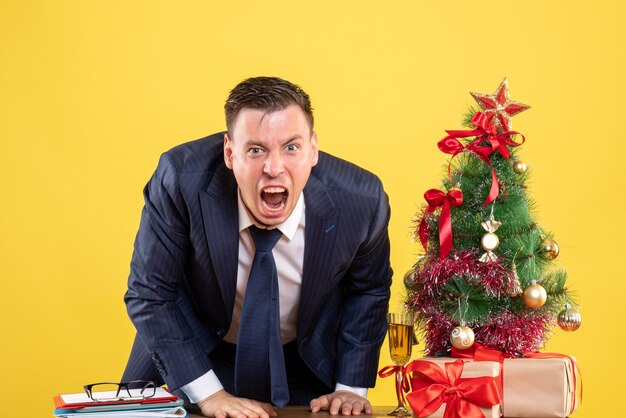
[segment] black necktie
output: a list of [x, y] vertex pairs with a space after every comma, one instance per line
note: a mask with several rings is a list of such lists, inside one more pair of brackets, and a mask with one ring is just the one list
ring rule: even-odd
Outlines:
[[289, 396], [280, 331], [279, 298], [277, 272], [272, 250], [282, 234], [278, 229], [264, 230], [252, 225], [249, 229], [255, 245], [255, 253], [248, 281], [240, 319], [235, 366], [235, 385], [238, 396], [246, 397], [271, 402], [280, 408], [284, 407], [289, 400]]

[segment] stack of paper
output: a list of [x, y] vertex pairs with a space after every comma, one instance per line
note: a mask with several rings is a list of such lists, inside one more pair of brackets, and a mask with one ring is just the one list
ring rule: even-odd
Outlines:
[[[124, 399], [108, 401], [93, 401], [86, 393], [62, 394], [54, 397], [55, 409], [53, 415], [62, 418], [78, 417], [85, 418], [108, 418], [115, 417], [136, 418], [150, 417], [169, 418], [183, 418], [187, 416], [182, 400], [163, 388], [158, 387], [154, 396], [144, 399]], [[102, 398], [115, 398], [115, 392], [98, 392]]]

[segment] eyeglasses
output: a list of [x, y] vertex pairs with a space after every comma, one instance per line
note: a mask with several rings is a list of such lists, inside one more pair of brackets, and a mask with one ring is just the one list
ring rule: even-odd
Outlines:
[[156, 392], [156, 384], [152, 381], [134, 380], [127, 382], [120, 383], [108, 382], [103, 382], [85, 385], [84, 389], [90, 399], [97, 402], [112, 401], [137, 400], [146, 399], [154, 396]]

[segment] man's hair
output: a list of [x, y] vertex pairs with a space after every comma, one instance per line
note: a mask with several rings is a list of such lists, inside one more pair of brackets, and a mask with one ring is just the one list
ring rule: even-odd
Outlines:
[[313, 112], [308, 94], [297, 85], [283, 79], [276, 77], [253, 77], [245, 80], [238, 84], [230, 93], [224, 106], [225, 112], [227, 129], [229, 133], [240, 111], [244, 108], [263, 110], [268, 113], [284, 109], [289, 106], [294, 104], [300, 107], [307, 118], [311, 131], [314, 123]]

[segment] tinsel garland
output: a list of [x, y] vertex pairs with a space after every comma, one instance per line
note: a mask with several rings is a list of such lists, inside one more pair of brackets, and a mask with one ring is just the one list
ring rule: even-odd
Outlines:
[[520, 356], [525, 353], [537, 351], [544, 346], [552, 331], [551, 331], [555, 324], [554, 319], [549, 312], [543, 311], [527, 310], [518, 315], [512, 312], [504, 312], [491, 318], [486, 324], [476, 327], [475, 333], [478, 336], [477, 341], [486, 346], [494, 348], [512, 355]]
[[[481, 344], [498, 350], [513, 356], [521, 356], [525, 353], [537, 351], [543, 347], [550, 334], [550, 330], [554, 325], [554, 320], [549, 313], [528, 312], [521, 316], [507, 311], [490, 318], [488, 322], [482, 325], [471, 325], [475, 335], [475, 341]], [[425, 348], [428, 355], [444, 354], [450, 347], [450, 334], [452, 329], [459, 324], [453, 321], [441, 312], [435, 312], [428, 316], [423, 326]]]
[[[432, 354], [450, 349], [450, 332], [459, 323], [444, 313], [441, 304], [446, 297], [444, 286], [455, 277], [469, 277], [484, 289], [485, 295], [495, 298], [512, 298], [519, 285], [508, 262], [501, 259], [488, 263], [480, 262], [476, 251], [453, 251], [448, 258], [442, 259], [436, 255], [429, 255], [420, 259], [415, 267], [415, 272], [411, 277], [412, 283], [407, 283], [408, 290], [407, 307], [416, 313], [423, 332], [427, 351]], [[476, 337], [477, 342], [512, 355], [520, 355], [529, 351], [535, 351], [545, 344], [550, 329], [554, 324], [554, 320], [550, 312], [523, 309], [518, 312], [507, 312], [493, 313], [482, 323], [470, 323]]]
[[500, 297], [504, 294], [510, 294], [516, 290], [515, 277], [510, 273], [511, 269], [502, 259], [491, 263], [484, 263], [479, 260], [479, 253], [477, 249], [472, 251], [455, 251], [448, 257], [443, 259], [428, 254], [418, 261], [414, 278], [414, 288], [419, 290], [408, 301], [408, 306], [420, 309], [424, 302], [432, 298], [439, 298], [442, 287], [454, 276], [468, 275], [475, 276], [477, 283], [483, 286], [488, 296]]

